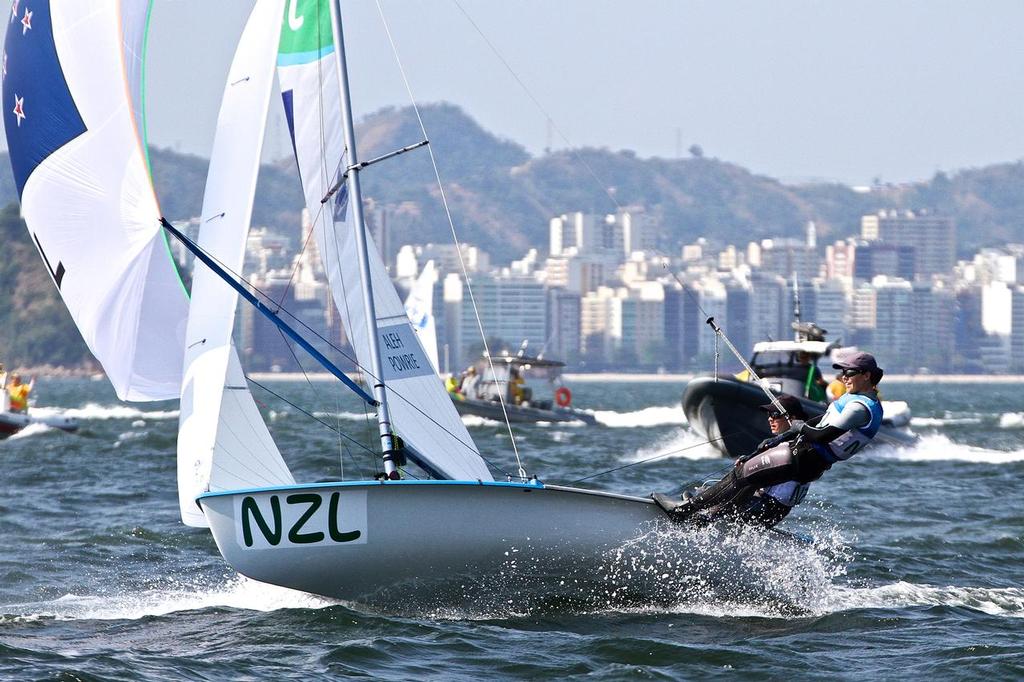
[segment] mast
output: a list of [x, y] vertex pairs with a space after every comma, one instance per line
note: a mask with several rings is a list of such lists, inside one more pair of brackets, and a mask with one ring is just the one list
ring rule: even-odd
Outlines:
[[360, 276], [363, 284], [363, 302], [366, 320], [371, 359], [371, 369], [375, 380], [372, 387], [374, 397], [378, 403], [378, 422], [386, 477], [393, 480], [399, 478], [395, 458], [395, 440], [391, 432], [390, 417], [383, 375], [370, 270], [359, 177], [358, 173], [360, 169], [356, 151], [354, 127], [349, 90], [349, 84], [341, 21], [340, 0], [333, 0], [330, 5], [332, 26], [338, 70], [342, 119], [345, 143], [348, 153], [347, 181], [349, 197], [352, 207], [356, 244], [359, 257]]
[[801, 315], [798, 276], [796, 270], [793, 273], [793, 288], [794, 318], [793, 327], [795, 334], [794, 340], [798, 342], [802, 340], [801, 336], [800, 327]]

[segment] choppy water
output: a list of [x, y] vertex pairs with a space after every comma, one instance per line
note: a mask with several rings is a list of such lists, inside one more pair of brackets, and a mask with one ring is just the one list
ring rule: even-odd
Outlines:
[[[1024, 416], [1019, 387], [884, 385], [885, 398], [909, 400], [922, 444], [908, 450], [874, 450], [831, 470], [784, 526], [814, 538], [813, 545], [773, 542], [760, 535], [726, 535], [714, 529], [662, 537], [660, 550], [640, 555], [625, 546], [589, 576], [601, 589], [558, 599], [521, 600], [517, 577], [496, 585], [488, 602], [398, 616], [261, 584], [238, 577], [224, 564], [207, 532], [184, 528], [177, 519], [174, 452], [176, 405], [119, 405], [105, 381], [42, 381], [37, 390], [40, 404], [68, 408], [84, 427], [76, 436], [34, 427], [0, 445], [0, 677], [14, 679], [331, 679], [347, 675], [377, 678], [701, 678], [716, 676], [882, 678], [1016, 678], [1024, 674], [1024, 494]], [[595, 409], [599, 427], [544, 425], [516, 429], [527, 470], [550, 482], [565, 482], [667, 452], [664, 458], [589, 480], [588, 485], [637, 494], [666, 489], [721, 469], [724, 463], [685, 426], [678, 402], [682, 384], [611, 384], [576, 383], [574, 403]], [[366, 470], [366, 458], [294, 409], [257, 390], [275, 436], [300, 479]], [[326, 384], [274, 383], [271, 387], [367, 443], [375, 430], [358, 406]], [[501, 428], [474, 421], [470, 429], [491, 460], [515, 470], [507, 433]], [[622, 599], [634, 578], [664, 576], [671, 599]], [[699, 560], [681, 581], [677, 562]]]

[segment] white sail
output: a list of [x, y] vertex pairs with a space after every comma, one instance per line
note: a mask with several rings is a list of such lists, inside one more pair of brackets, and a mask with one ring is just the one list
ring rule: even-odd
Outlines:
[[[180, 512], [186, 525], [207, 526], [205, 517], [195, 502], [197, 496], [206, 491], [294, 484], [294, 479], [272, 439], [250, 393], [231, 339], [238, 294], [198, 260], [192, 282], [192, 296], [188, 324], [178, 443], [178, 479]], [[274, 74], [280, 19], [284, 10], [284, 0], [257, 0], [238, 45], [223, 96], [205, 190], [199, 246], [230, 272], [241, 273]]]
[[74, 2], [13, 4], [5, 44], [3, 91], [4, 120], [13, 173], [28, 230], [84, 340], [102, 365], [121, 400], [143, 401], [178, 397], [188, 300], [171, 258], [159, 221], [160, 213], [146, 163], [142, 107], [143, 51], [148, 5], [145, 0], [81, 0]]
[[404, 304], [407, 315], [436, 373], [440, 371], [437, 348], [436, 321], [433, 310], [434, 287], [437, 281], [437, 272], [433, 260], [429, 260], [424, 266], [414, 283]]
[[[290, 0], [282, 28], [278, 71], [285, 111], [318, 247], [343, 322], [365, 375], [372, 368], [353, 224], [345, 183], [328, 203], [320, 202], [341, 178], [345, 162], [338, 77], [328, 2]], [[371, 276], [377, 318], [375, 326], [379, 337], [393, 429], [429, 469], [446, 478], [469, 480], [493, 480], [487, 468], [418, 341], [372, 239], [368, 238]]]

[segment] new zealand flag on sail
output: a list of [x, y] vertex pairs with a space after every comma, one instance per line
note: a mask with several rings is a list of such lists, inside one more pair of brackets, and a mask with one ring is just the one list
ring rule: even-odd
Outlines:
[[4, 123], [13, 173], [20, 198], [29, 176], [49, 155], [87, 130], [70, 92], [59, 61], [53, 37], [50, 2], [43, 0], [14, 0], [11, 9], [3, 55], [3, 95]]

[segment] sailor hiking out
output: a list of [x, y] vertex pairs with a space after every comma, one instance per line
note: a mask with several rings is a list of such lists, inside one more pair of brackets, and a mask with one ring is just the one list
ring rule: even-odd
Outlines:
[[757, 490], [793, 481], [799, 484], [806, 484], [816, 480], [836, 462], [849, 459], [867, 444], [877, 433], [882, 421], [882, 407], [877, 395], [877, 386], [884, 373], [870, 353], [858, 352], [833, 364], [834, 369], [841, 370], [847, 392], [831, 404], [823, 415], [804, 422], [796, 422], [785, 431], [763, 441], [752, 454], [738, 459], [734, 468], [722, 480], [691, 497], [677, 502], [662, 495], [655, 495], [655, 500], [676, 520], [685, 520], [697, 513], [707, 519], [714, 518], [746, 508]]

